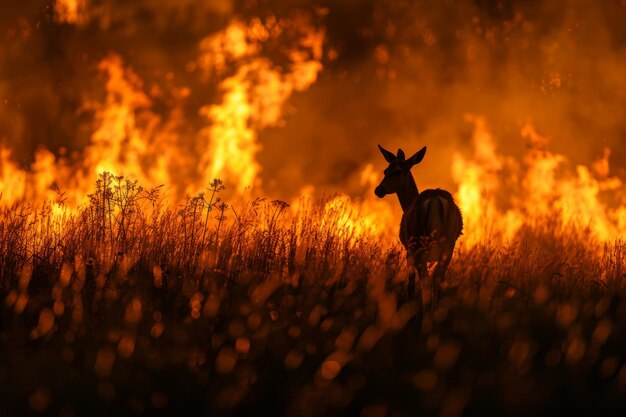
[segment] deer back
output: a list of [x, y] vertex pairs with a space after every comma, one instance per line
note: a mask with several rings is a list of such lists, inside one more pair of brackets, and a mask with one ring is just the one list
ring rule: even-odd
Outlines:
[[445, 249], [452, 250], [457, 239], [462, 233], [463, 226], [461, 213], [452, 196], [449, 192], [439, 189], [428, 189], [419, 194], [410, 207], [403, 215], [400, 230], [400, 240], [407, 250], [411, 253], [419, 252], [425, 245], [445, 246]]

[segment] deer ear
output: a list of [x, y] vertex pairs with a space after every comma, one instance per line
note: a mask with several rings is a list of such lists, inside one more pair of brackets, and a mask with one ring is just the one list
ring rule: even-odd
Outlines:
[[383, 156], [387, 162], [391, 163], [392, 161], [396, 159], [396, 156], [392, 153], [383, 148], [381, 145], [378, 145], [378, 147]]
[[398, 149], [397, 156], [398, 159], [403, 161], [404, 159], [405, 161], [405, 156], [404, 152], [400, 149]]
[[423, 159], [425, 155], [427, 147], [423, 147], [422, 149], [409, 158], [407, 162], [410, 168], [411, 167], [420, 163]]

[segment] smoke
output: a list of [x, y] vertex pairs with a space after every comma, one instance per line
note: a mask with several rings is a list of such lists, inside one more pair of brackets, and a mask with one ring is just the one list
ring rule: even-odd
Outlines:
[[[16, 161], [25, 167], [32, 162], [35, 150], [42, 145], [56, 153], [84, 151], [96, 129], [97, 105], [107, 98], [106, 79], [98, 65], [114, 52], [142, 81], [142, 89], [150, 98], [150, 109], [164, 125], [175, 125], [179, 136], [191, 140], [208, 124], [199, 109], [220, 102], [219, 76], [210, 77], [198, 68], [199, 46], [204, 38], [223, 29], [234, 19], [246, 21], [254, 17], [290, 18], [305, 13], [325, 34], [323, 69], [316, 82], [307, 91], [295, 92], [283, 106], [283, 121], [258, 131], [260, 176], [265, 192], [284, 198], [293, 197], [305, 185], [358, 195], [366, 191], [360, 175], [368, 162], [383, 169], [376, 143], [395, 150], [400, 146], [409, 154], [426, 145], [429, 149], [424, 162], [413, 170], [420, 187], [453, 187], [450, 165], [455, 152], [470, 152], [471, 125], [466, 115], [482, 116], [493, 134], [499, 152], [521, 158], [527, 144], [519, 132], [528, 123], [551, 141], [550, 148], [567, 156], [572, 163], [588, 163], [602, 155], [604, 147], [612, 147], [611, 174], [626, 175], [626, 7], [624, 0], [488, 1], [392, 1], [354, 0], [311, 2], [269, 1], [237, 2], [225, 0], [198, 1], [99, 0], [40, 1], [3, 3], [0, 24], [4, 40], [0, 53], [0, 142], [12, 149]], [[280, 44], [267, 44], [259, 52], [277, 68], [287, 65]], [[61, 17], [58, 10], [73, 10], [74, 15]], [[177, 91], [190, 91], [180, 103]], [[58, 3], [72, 3], [75, 7], [60, 9]]]
[[[626, 16], [626, 7], [623, 2], [558, 1], [554, 2], [515, 2], [450, 2], [397, 2], [364, 6], [362, 2], [336, 10], [331, 6], [328, 21], [329, 47], [338, 50], [337, 60], [328, 63], [320, 81], [302, 98], [293, 102], [297, 110], [285, 129], [262, 133], [266, 143], [266, 174], [280, 182], [289, 182], [289, 177], [302, 173], [299, 181], [345, 186], [340, 179], [353, 178], [364, 161], [372, 161], [382, 166], [375, 144], [380, 143], [392, 149], [400, 147], [411, 153], [428, 144], [429, 150], [424, 163], [414, 170], [421, 186], [452, 186], [449, 165], [454, 151], [467, 152], [473, 126], [465, 120], [467, 114], [483, 116], [497, 141], [498, 151], [520, 158], [528, 143], [519, 134], [525, 123], [532, 123], [539, 132], [551, 140], [551, 149], [568, 156], [571, 163], [587, 163], [601, 156], [605, 146], [613, 148], [612, 167], [623, 169], [626, 153], [626, 28], [621, 24]], [[285, 161], [301, 167], [275, 171], [275, 150], [289, 142], [289, 138], [297, 138], [297, 145], [307, 150], [291, 149]]]

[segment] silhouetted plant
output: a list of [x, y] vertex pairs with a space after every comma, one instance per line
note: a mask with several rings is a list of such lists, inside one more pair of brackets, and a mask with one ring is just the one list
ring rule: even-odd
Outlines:
[[[602, 402], [612, 406], [623, 402], [624, 349], [623, 296], [626, 253], [620, 241], [596, 247], [583, 230], [570, 230], [555, 222], [522, 229], [519, 239], [499, 248], [488, 242], [469, 248], [462, 245], [456, 251], [438, 307], [419, 321], [415, 302], [406, 299], [406, 260], [403, 247], [385, 245], [374, 236], [356, 233], [346, 225], [346, 208], [327, 197], [291, 208], [281, 200], [254, 199], [233, 207], [221, 200], [222, 181], [214, 180], [205, 194], [198, 194], [173, 210], [160, 199], [161, 186], [146, 191], [137, 182], [102, 173], [87, 204], [75, 213], [55, 214], [53, 203], [38, 208], [22, 204], [0, 208], [0, 346], [6, 361], [0, 363], [0, 391], [19, 369], [19, 379], [6, 402], [19, 414], [40, 396], [48, 401], [47, 412], [75, 408], [76, 414], [93, 414], [93, 409], [126, 409], [130, 403], [154, 408], [158, 405], [198, 408], [210, 414], [261, 413], [277, 407], [263, 396], [270, 388], [286, 405], [274, 414], [311, 415], [378, 415], [385, 406], [391, 414], [445, 414], [454, 407], [494, 411], [503, 415], [518, 412], [516, 400], [527, 401], [529, 411], [558, 407], [562, 398], [582, 404], [593, 396], [577, 387], [594, 386], [603, 391]], [[360, 411], [379, 399], [386, 401], [383, 408]], [[537, 392], [536, 388], [561, 393], [557, 400]], [[67, 391], [79, 392], [82, 401], [74, 403]]]

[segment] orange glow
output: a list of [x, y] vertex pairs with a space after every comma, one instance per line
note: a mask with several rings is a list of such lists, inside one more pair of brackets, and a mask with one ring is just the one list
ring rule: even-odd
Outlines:
[[56, 0], [55, 6], [55, 13], [57, 21], [64, 23], [69, 23], [71, 24], [80, 22], [85, 9], [87, 0]]
[[226, 65], [233, 65], [236, 69], [233, 74], [219, 84], [224, 97], [220, 104], [204, 106], [200, 112], [211, 124], [200, 133], [200, 141], [205, 143], [200, 166], [202, 183], [206, 183], [219, 176], [231, 178], [238, 193], [250, 186], [260, 186], [258, 175], [261, 169], [255, 157], [261, 148], [258, 142], [257, 130], [281, 123], [284, 104], [294, 91], [303, 91], [315, 82], [322, 67], [320, 61], [324, 34], [303, 22], [299, 29], [304, 37], [289, 51], [290, 67], [284, 73], [266, 58], [258, 56], [263, 42], [280, 37], [284, 31], [292, 29], [288, 27], [289, 23], [270, 18], [264, 23], [254, 18], [247, 26], [236, 20], [221, 33], [204, 39], [201, 44], [202, 54], [198, 61], [201, 69], [209, 76], [222, 73]]
[[[625, 233], [623, 218], [625, 200], [622, 181], [618, 178], [609, 176], [609, 161], [610, 151], [606, 151], [591, 168], [583, 165], [568, 169], [569, 161], [565, 156], [549, 150], [549, 141], [538, 133], [531, 124], [524, 125], [519, 135], [527, 141], [528, 148], [521, 165], [515, 160], [498, 155], [492, 137], [483, 118], [469, 118], [474, 124], [473, 144], [476, 152], [473, 160], [456, 153], [453, 166], [453, 175], [458, 184], [457, 198], [465, 219], [465, 243], [471, 245], [494, 238], [501, 242], [513, 239], [523, 225], [547, 224], [547, 222], [558, 222], [563, 226], [573, 226], [581, 230], [588, 227], [592, 237], [604, 241], [620, 239]], [[614, 198], [622, 204], [613, 209], [600, 199], [600, 192], [612, 193]]]
[[[265, 195], [260, 173], [264, 170], [257, 157], [263, 148], [258, 135], [263, 129], [280, 126], [284, 121], [285, 107], [294, 94], [307, 90], [315, 83], [323, 69], [326, 32], [306, 18], [296, 15], [288, 19], [268, 18], [234, 19], [221, 30], [203, 38], [197, 46], [197, 58], [188, 64], [189, 71], [198, 71], [205, 82], [215, 82], [218, 99], [199, 106], [200, 127], [182, 134], [180, 127], [186, 123], [180, 110], [193, 93], [183, 82], [172, 84], [168, 93], [174, 110], [167, 119], [155, 109], [155, 101], [164, 94], [146, 83], [118, 54], [111, 52], [97, 65], [104, 83], [102, 99], [83, 105], [95, 115], [88, 143], [74, 158], [39, 146], [29, 167], [18, 164], [10, 147], [0, 144], [0, 205], [7, 207], [21, 201], [36, 205], [49, 204], [53, 215], [60, 216], [75, 213], [78, 207], [85, 205], [99, 175], [104, 172], [138, 181], [145, 188], [166, 184], [165, 203], [174, 205], [205, 189], [213, 178], [224, 178], [230, 197]], [[485, 241], [502, 243], [513, 240], [524, 227], [558, 223], [560, 227], [575, 226], [580, 230], [588, 228], [592, 236], [602, 242], [621, 238], [626, 231], [626, 204], [623, 181], [612, 173], [610, 164], [611, 150], [607, 147], [590, 166], [572, 164], [567, 156], [552, 150], [550, 141], [530, 122], [522, 126], [517, 139], [524, 142], [527, 148], [522, 158], [501, 154], [498, 145], [503, 140], [490, 133], [488, 120], [478, 115], [470, 115], [465, 120], [473, 125], [472, 151], [453, 151], [447, 158], [451, 163], [450, 174], [456, 187], [452, 191], [463, 213], [465, 226], [462, 244], [471, 247]], [[372, 193], [381, 178], [384, 165], [381, 160], [365, 160], [356, 168], [361, 196], [349, 193], [334, 195], [325, 202], [323, 224], [351, 239], [373, 235], [388, 244], [396, 243], [401, 212], [394, 196], [379, 201]], [[79, 23], [90, 7], [86, 0], [57, 0], [54, 8], [57, 22]], [[324, 189], [306, 181], [300, 184], [299, 197], [315, 197]], [[389, 49], [378, 45], [374, 54], [381, 65], [391, 61]], [[551, 77], [550, 88], [562, 88], [565, 79]], [[270, 58], [265, 49], [273, 49], [281, 58]], [[301, 207], [295, 197], [291, 204], [296, 213]], [[419, 140], [429, 145], [432, 138], [425, 137]], [[328, 51], [328, 55], [336, 56], [336, 51]]]
[[[370, 235], [376, 236], [386, 243], [392, 243], [397, 240], [399, 223], [402, 213], [398, 203], [394, 198], [382, 200], [374, 196], [374, 190], [379, 181], [379, 173], [373, 170], [373, 164], [367, 164], [362, 170], [360, 179], [361, 185], [367, 188], [365, 196], [359, 199], [353, 199], [346, 195], [338, 195], [330, 199], [325, 205], [325, 218], [321, 225], [345, 233], [353, 238], [358, 238]], [[308, 188], [308, 192], [312, 193], [312, 188]]]
[[43, 0], [4, 1], [0, 22], [0, 335], [0, 387], [12, 387], [1, 407], [20, 415], [111, 415], [185, 415], [187, 409], [211, 415], [368, 416], [507, 414], [522, 409], [532, 415], [560, 409], [616, 410], [626, 399], [626, 8], [626, 0], [476, 1]]
[[[284, 21], [268, 18], [266, 22], [254, 18], [247, 24], [235, 20], [222, 31], [206, 38], [199, 44], [200, 54], [197, 64], [207, 78], [218, 77], [221, 99], [218, 103], [203, 106], [199, 112], [208, 125], [199, 131], [191, 152], [188, 143], [192, 138], [180, 136], [152, 110], [153, 103], [142, 80], [115, 53], [100, 61], [99, 69], [106, 78], [104, 102], [87, 103], [86, 108], [95, 110], [95, 127], [89, 143], [78, 162], [56, 157], [45, 148], [38, 149], [30, 169], [22, 169], [13, 162], [11, 149], [0, 148], [0, 185], [3, 193], [2, 204], [8, 205], [23, 199], [36, 203], [54, 201], [56, 185], [65, 193], [65, 204], [73, 209], [86, 202], [99, 173], [105, 172], [139, 181], [143, 186], [152, 187], [166, 183], [171, 201], [176, 203], [204, 188], [214, 178], [228, 178], [229, 188], [241, 193], [248, 187], [254, 187], [260, 192], [260, 166], [255, 157], [261, 148], [258, 140], [258, 130], [281, 123], [284, 105], [293, 92], [305, 90], [314, 83], [322, 67], [320, 62], [324, 32], [311, 26], [304, 20]], [[281, 68], [259, 54], [263, 43], [282, 36], [296, 39], [286, 53], [290, 62], [288, 68]], [[190, 93], [185, 87], [171, 92], [181, 104]], [[77, 10], [77, 3], [56, 3], [62, 10]], [[179, 123], [175, 118], [170, 124]]]

